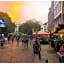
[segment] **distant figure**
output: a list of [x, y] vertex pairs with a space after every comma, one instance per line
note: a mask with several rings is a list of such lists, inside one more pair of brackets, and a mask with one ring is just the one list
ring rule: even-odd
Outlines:
[[11, 36], [10, 39], [12, 42], [13, 45], [14, 38], [15, 37]]
[[9, 44], [10, 37], [9, 35], [8, 38], [8, 42]]
[[27, 47], [28, 49], [28, 39], [25, 37], [23, 37], [22, 40], [22, 45], [25, 49]]
[[5, 42], [4, 38], [0, 35], [0, 46], [3, 47], [4, 46], [4, 42]]
[[22, 47], [24, 43], [24, 36], [22, 39]]
[[17, 43], [17, 45], [19, 45], [19, 41], [20, 37], [18, 36], [16, 37]]
[[25, 36], [23, 40], [24, 44], [23, 43], [24, 47], [25, 49], [27, 45], [26, 38]]
[[28, 47], [28, 39], [27, 37], [26, 41], [27, 49]]
[[37, 41], [36, 39], [35, 44], [33, 44], [33, 46], [34, 56], [35, 54], [39, 55], [39, 60], [41, 60], [41, 56], [40, 52], [41, 48]]

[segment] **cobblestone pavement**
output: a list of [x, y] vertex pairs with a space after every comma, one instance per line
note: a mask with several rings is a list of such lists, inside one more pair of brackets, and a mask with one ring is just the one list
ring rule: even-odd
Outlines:
[[42, 59], [40, 62], [37, 55], [35, 57], [33, 54], [32, 44], [30, 45], [29, 46], [29, 47], [24, 49], [22, 46], [22, 44], [23, 43], [19, 42], [19, 46], [17, 46], [17, 42], [15, 40], [12, 46], [11, 42], [8, 44], [4, 45], [4, 46], [2, 49], [0, 46], [0, 63], [42, 63], [43, 62], [44, 63], [47, 58], [49, 61], [49, 63], [54, 62], [52, 63], [57, 62], [58, 62], [58, 58], [56, 54], [52, 48], [51, 49], [49, 45], [41, 45], [41, 49], [42, 47], [41, 52]]
[[48, 63], [59, 63], [59, 60], [57, 55], [53, 48], [52, 48], [48, 45], [42, 45], [41, 47], [42, 49], [41, 54], [43, 62], [44, 64], [47, 58], [48, 59]]

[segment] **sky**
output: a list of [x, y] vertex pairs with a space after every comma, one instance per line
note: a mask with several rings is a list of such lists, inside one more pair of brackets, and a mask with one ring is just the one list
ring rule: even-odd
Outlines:
[[26, 21], [27, 20], [33, 19], [34, 18], [42, 23], [44, 23], [48, 21], [48, 14], [51, 3], [50, 1], [0, 1], [0, 12], [4, 12], [8, 14], [11, 18], [13, 22], [22, 23]]

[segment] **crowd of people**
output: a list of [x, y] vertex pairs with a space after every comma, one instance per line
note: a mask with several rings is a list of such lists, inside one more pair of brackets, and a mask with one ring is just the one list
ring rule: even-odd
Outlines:
[[59, 35], [57, 38], [53, 38], [49, 40], [49, 42], [52, 48], [53, 47], [55, 49], [59, 57], [59, 62], [64, 62], [64, 38], [62, 36], [62, 39]]
[[[29, 43], [31, 45], [32, 44], [33, 48], [34, 57], [35, 55], [38, 55], [40, 61], [41, 60], [41, 53], [40, 52], [41, 51], [40, 43], [38, 42], [38, 39], [36, 38], [35, 41], [32, 42], [33, 39], [32, 38], [29, 38], [25, 36], [16, 35], [14, 36], [14, 35], [8, 35], [8, 37], [2, 37], [1, 35], [0, 40], [3, 39], [2, 42], [0, 42], [1, 45], [0, 45], [0, 47], [4, 47], [4, 44], [10, 44], [11, 43], [13, 45], [15, 40], [15, 43], [17, 43], [17, 46], [19, 46], [20, 41], [22, 43], [22, 47], [25, 49], [25, 48], [28, 48], [29, 47]], [[31, 43], [32, 42], [32, 43]], [[33, 43], [34, 42], [34, 43]]]
[[12, 43], [13, 45], [15, 39], [17, 43], [18, 46], [19, 44], [19, 42], [21, 38], [22, 44], [25, 43], [27, 44], [27, 48], [28, 46], [28, 38], [24, 37], [17, 36], [9, 35], [6, 37], [2, 37], [4, 36], [0, 35], [0, 46], [3, 47], [5, 43], [6, 44], [9, 43], [7, 44]]

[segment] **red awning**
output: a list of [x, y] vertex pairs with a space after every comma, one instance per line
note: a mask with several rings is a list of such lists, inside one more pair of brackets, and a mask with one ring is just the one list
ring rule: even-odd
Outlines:
[[46, 32], [40, 31], [39, 30], [37, 34], [40, 35], [48, 35], [48, 33]]
[[[48, 33], [47, 32], [39, 31], [37, 33], [39, 35], [48, 35]], [[36, 35], [36, 33], [35, 31], [32, 35]]]

